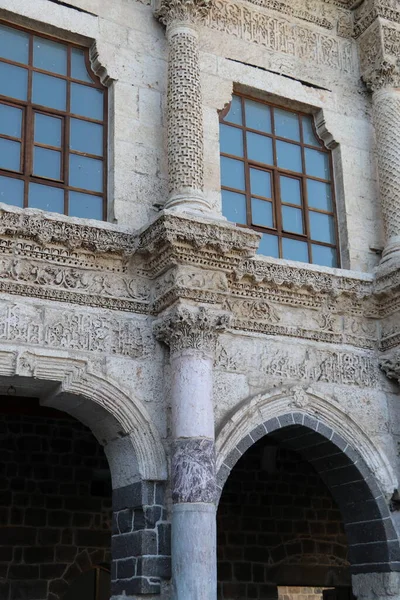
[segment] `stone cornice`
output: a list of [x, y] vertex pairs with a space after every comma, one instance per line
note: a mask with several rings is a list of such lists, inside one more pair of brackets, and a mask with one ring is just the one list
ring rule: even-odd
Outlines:
[[171, 353], [174, 354], [186, 350], [199, 352], [207, 356], [213, 356], [215, 349], [218, 335], [226, 330], [231, 325], [231, 318], [229, 313], [203, 307], [190, 306], [178, 304], [153, 323], [153, 331], [157, 339], [167, 344], [170, 348]]
[[398, 0], [364, 0], [359, 7], [356, 8], [354, 12], [354, 33], [355, 37], [358, 37], [364, 33], [373, 23], [379, 17], [393, 23], [400, 23], [400, 8]]
[[110, 252], [126, 255], [133, 255], [136, 251], [138, 244], [137, 236], [109, 226], [103, 223], [99, 227], [83, 224], [77, 218], [77, 222], [62, 220], [59, 215], [52, 217], [35, 212], [31, 212], [27, 209], [19, 211], [0, 209], [0, 235], [5, 235], [14, 238], [18, 237], [33, 240], [43, 246], [52, 243], [65, 245], [69, 250], [86, 249], [96, 253]]

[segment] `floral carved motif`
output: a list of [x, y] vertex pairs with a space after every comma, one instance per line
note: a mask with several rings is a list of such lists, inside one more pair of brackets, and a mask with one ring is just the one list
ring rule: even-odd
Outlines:
[[202, 307], [190, 307], [182, 305], [178, 305], [172, 309], [164, 316], [154, 322], [153, 330], [157, 339], [166, 343], [170, 348], [172, 354], [184, 350], [194, 350], [199, 351], [207, 355], [213, 355], [218, 335], [229, 327], [231, 318], [228, 313]]
[[389, 379], [393, 379], [400, 382], [400, 350], [396, 349], [388, 355], [382, 356], [379, 362], [380, 367], [384, 372]]
[[165, 25], [167, 25], [174, 21], [186, 22], [186, 21], [195, 23], [204, 20], [207, 16], [213, 3], [213, 0], [159, 0], [155, 2], [155, 16]]

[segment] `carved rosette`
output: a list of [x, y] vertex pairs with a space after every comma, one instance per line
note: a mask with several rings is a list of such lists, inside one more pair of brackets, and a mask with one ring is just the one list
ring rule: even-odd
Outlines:
[[191, 307], [179, 305], [172, 309], [163, 317], [155, 321], [153, 328], [156, 338], [170, 346], [171, 355], [187, 350], [193, 350], [209, 357], [213, 357], [217, 341], [218, 335], [229, 327], [231, 322], [231, 315], [225, 312], [208, 309], [204, 307]]
[[400, 350], [395, 350], [389, 354], [382, 357], [379, 362], [379, 366], [389, 379], [393, 379], [400, 383]]
[[168, 152], [169, 198], [164, 207], [204, 212], [211, 209], [204, 197], [204, 160], [203, 137], [202, 100], [200, 77], [199, 48], [196, 26], [205, 20], [212, 4], [212, 0], [160, 0], [155, 8], [155, 15], [167, 28], [167, 35], [169, 46], [167, 109], [168, 131]]

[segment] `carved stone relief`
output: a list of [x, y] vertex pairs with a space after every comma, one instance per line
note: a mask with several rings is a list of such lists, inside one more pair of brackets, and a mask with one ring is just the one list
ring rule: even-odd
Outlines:
[[185, 440], [181, 439], [174, 442], [172, 465], [172, 499], [174, 503], [195, 502], [214, 503], [216, 495], [215, 464], [215, 452], [214, 441], [209, 439], [199, 439], [194, 438]]
[[213, 6], [207, 21], [208, 26], [245, 41], [257, 44], [273, 52], [280, 52], [320, 66], [338, 70], [345, 74], [355, 73], [356, 69], [356, 60], [352, 42], [301, 25], [294, 27], [291, 21], [273, 16], [269, 13], [254, 9], [244, 4], [226, 2], [225, 0], [216, 0]]

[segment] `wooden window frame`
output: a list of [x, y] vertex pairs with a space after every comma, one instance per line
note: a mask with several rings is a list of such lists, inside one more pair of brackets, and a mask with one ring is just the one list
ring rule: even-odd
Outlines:
[[[244, 162], [245, 191], [221, 185], [220, 189], [245, 195], [246, 199], [246, 225], [238, 223], [239, 227], [248, 227], [259, 232], [274, 235], [278, 241], [279, 258], [284, 258], [282, 248], [282, 239], [287, 238], [307, 243], [309, 264], [319, 264], [313, 262], [312, 245], [316, 245], [334, 249], [336, 253], [336, 268], [340, 268], [340, 252], [332, 155], [332, 151], [325, 147], [316, 130], [314, 120], [311, 114], [300, 111], [281, 105], [263, 100], [250, 95], [234, 92], [233, 96], [239, 98], [241, 103], [241, 125], [224, 120], [231, 108], [231, 102], [219, 113], [219, 120], [221, 124], [242, 130], [243, 152], [242, 157], [220, 151], [220, 156]], [[247, 157], [247, 139], [246, 132], [254, 133], [272, 139], [273, 165], [258, 162]], [[245, 107], [245, 100], [250, 100], [269, 107], [271, 119], [271, 133], [250, 128], [246, 126]], [[310, 212], [332, 216], [334, 221], [335, 244], [313, 240], [310, 233]], [[277, 151], [276, 146], [277, 140], [295, 145], [301, 148], [302, 172], [298, 173], [281, 168], [277, 164]], [[275, 130], [275, 115], [273, 109], [285, 110], [297, 115], [299, 120], [300, 141], [293, 140], [276, 135]], [[307, 179], [331, 185], [332, 211], [326, 211], [308, 206]], [[317, 150], [328, 155], [330, 179], [324, 179], [307, 174], [305, 166], [305, 149]], [[252, 224], [251, 197], [272, 202], [272, 208], [275, 227], [271, 228]], [[262, 197], [251, 193], [250, 184], [250, 168], [255, 168], [271, 174], [271, 198]], [[301, 206], [282, 202], [280, 190], [280, 174], [300, 181], [301, 199]], [[282, 205], [302, 210], [303, 228], [304, 234], [299, 234], [283, 230]], [[313, 146], [304, 142], [303, 129], [303, 118], [311, 119], [315, 138], [319, 145]]]
[[[23, 110], [21, 149], [21, 171], [18, 172], [0, 168], [0, 175], [24, 181], [24, 187], [23, 208], [28, 208], [29, 183], [35, 183], [64, 190], [64, 212], [59, 214], [69, 215], [68, 196], [69, 192], [77, 192], [102, 198], [102, 220], [107, 221], [107, 174], [108, 106], [108, 91], [91, 69], [88, 48], [56, 37], [47, 35], [0, 19], [0, 24], [13, 29], [23, 31], [29, 35], [29, 41], [28, 64], [20, 63], [4, 58], [0, 56], [0, 62], [13, 66], [25, 68], [28, 72], [28, 91], [27, 100], [21, 100], [0, 94], [0, 102]], [[103, 165], [103, 189], [101, 193], [69, 185], [69, 155], [77, 155], [101, 161]], [[32, 103], [32, 84], [34, 72], [46, 75], [66, 81], [66, 110], [64, 111]], [[103, 126], [103, 155], [99, 156], [70, 149], [70, 122], [71, 118]], [[34, 38], [41, 38], [64, 45], [67, 50], [67, 75], [62, 75], [35, 67], [33, 63]], [[100, 89], [103, 93], [103, 120], [98, 120], [71, 112], [71, 83], [75, 83], [93, 89]], [[55, 148], [34, 142], [34, 120], [36, 112], [46, 116], [62, 118], [63, 123], [61, 144], [60, 148]], [[35, 146], [60, 151], [61, 157], [60, 179], [58, 180], [33, 174], [33, 150]], [[71, 77], [71, 57], [73, 49], [78, 49], [84, 53], [86, 69], [92, 83]], [[18, 140], [1, 134], [0, 138]]]

